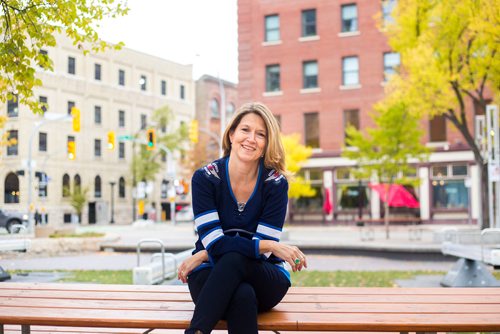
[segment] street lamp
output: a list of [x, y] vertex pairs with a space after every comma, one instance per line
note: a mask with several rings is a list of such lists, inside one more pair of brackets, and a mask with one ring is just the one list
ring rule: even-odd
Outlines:
[[225, 92], [224, 85], [219, 75], [218, 76], [221, 103], [220, 104], [220, 145], [219, 156], [222, 157], [224, 152], [223, 151], [222, 142], [225, 129], [226, 121], [226, 111]]
[[114, 187], [116, 183], [116, 182], [111, 181], [109, 183], [111, 187], [111, 215], [110, 224], [114, 224]]

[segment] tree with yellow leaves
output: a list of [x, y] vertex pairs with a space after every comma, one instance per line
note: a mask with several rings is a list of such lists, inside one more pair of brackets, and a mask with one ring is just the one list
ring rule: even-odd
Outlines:
[[300, 144], [300, 135], [296, 134], [292, 134], [290, 135], [282, 135], [282, 139], [285, 151], [286, 163], [287, 169], [294, 175], [290, 181], [289, 179], [289, 193], [288, 191], [289, 198], [310, 197], [315, 196], [315, 191], [307, 181], [302, 177], [297, 174], [302, 167], [303, 162], [309, 158], [312, 153], [312, 148], [304, 146]]
[[394, 50], [400, 53], [402, 67], [399, 76], [395, 76], [389, 86], [389, 98], [394, 93], [404, 98], [411, 113], [431, 118], [441, 114], [457, 128], [472, 151], [476, 162], [481, 169], [482, 211], [482, 228], [488, 227], [488, 202], [487, 198], [488, 180], [487, 166], [480, 147], [473, 136], [474, 120], [466, 114], [466, 105], [469, 100], [484, 110], [491, 96], [498, 104], [500, 87], [500, 1], [496, 0], [399, 0], [393, 14], [395, 22], [386, 26], [390, 44]]

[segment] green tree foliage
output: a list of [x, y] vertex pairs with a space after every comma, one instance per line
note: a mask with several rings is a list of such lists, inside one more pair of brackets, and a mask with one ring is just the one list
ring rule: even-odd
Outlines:
[[304, 146], [300, 144], [300, 135], [296, 134], [292, 134], [290, 135], [282, 135], [282, 139], [285, 151], [286, 163], [287, 169], [294, 175], [290, 181], [289, 186], [289, 193], [288, 191], [289, 198], [310, 197], [315, 196], [315, 191], [311, 186], [303, 177], [296, 175], [300, 170], [303, 163], [312, 155], [312, 148]]
[[80, 186], [77, 186], [73, 187], [73, 192], [72, 192], [66, 187], [64, 187], [63, 192], [70, 194], [70, 204], [74, 209], [77, 214], [80, 222], [81, 220], [81, 216], [84, 208], [88, 200], [88, 195], [89, 189], [90, 188], [86, 187], [82, 189]]
[[[426, 156], [428, 152], [427, 148], [420, 143], [422, 132], [418, 126], [419, 118], [411, 114], [405, 102], [398, 100], [388, 99], [375, 105], [374, 121], [377, 127], [366, 129], [366, 135], [352, 126], [346, 129], [347, 137], [346, 142], [349, 147], [343, 150], [343, 156], [356, 161], [359, 167], [353, 173], [359, 178], [367, 178], [376, 177], [379, 182], [384, 183], [389, 187], [393, 184], [409, 184], [417, 182], [405, 176], [415, 174], [415, 168], [408, 164], [411, 158], [420, 160]], [[386, 237], [389, 238], [389, 227], [388, 220], [389, 214], [388, 197], [384, 200], [385, 208], [385, 215]]]
[[[176, 131], [170, 131], [169, 128], [175, 119], [173, 112], [167, 104], [153, 112], [152, 123], [156, 133], [156, 149], [151, 151], [146, 150], [146, 145], [140, 145], [138, 152], [134, 152], [134, 158], [131, 166], [135, 181], [133, 185], [135, 187], [137, 182], [142, 180], [149, 181], [154, 180], [161, 167], [165, 162], [161, 161], [162, 150], [157, 147], [160, 145], [164, 145], [173, 153], [177, 151], [184, 153], [184, 147], [183, 143], [187, 142], [188, 132], [187, 125], [183, 123]], [[141, 131], [134, 137], [139, 138], [144, 135]], [[163, 129], [167, 130], [164, 134]]]
[[36, 68], [53, 71], [53, 63], [50, 57], [40, 52], [44, 48], [56, 46], [56, 34], [64, 32], [83, 53], [104, 51], [108, 48], [120, 48], [122, 44], [112, 46], [105, 42], [100, 40], [95, 29], [99, 21], [106, 17], [116, 17], [127, 13], [126, 1], [116, 0], [98, 0], [94, 1], [78, 0], [65, 1], [59, 0], [34, 0], [30, 1], [18, 0], [0, 0], [0, 36], [3, 40], [0, 44], [0, 103], [18, 96], [19, 102], [26, 105], [34, 112], [42, 112], [40, 105], [34, 98], [32, 89], [43, 84], [36, 74]]
[[495, 101], [499, 103], [500, 77], [500, 58], [498, 54], [500, 45], [500, 1], [496, 0], [399, 0], [394, 13], [395, 23], [388, 26], [387, 31], [390, 43], [394, 50], [401, 54], [402, 69], [400, 76], [396, 76], [391, 84], [406, 101], [410, 112], [431, 118], [436, 115], [442, 115], [458, 129], [473, 152], [477, 164], [483, 168], [481, 180], [482, 198], [483, 228], [489, 225], [487, 220], [488, 214], [487, 187], [488, 183], [487, 166], [473, 135], [474, 119], [467, 115], [466, 106], [472, 102], [484, 110], [488, 102], [488, 97], [492, 95]]

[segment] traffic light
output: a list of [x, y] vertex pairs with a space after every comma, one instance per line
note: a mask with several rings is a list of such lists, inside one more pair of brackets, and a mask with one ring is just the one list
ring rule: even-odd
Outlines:
[[197, 143], [198, 141], [198, 121], [196, 120], [192, 120], [190, 124], [189, 133], [189, 138], [192, 143]]
[[147, 150], [154, 150], [156, 147], [156, 136], [155, 129], [153, 128], [149, 128], [151, 129], [148, 129], [146, 134], [147, 140]]
[[71, 109], [71, 113], [73, 122], [73, 131], [76, 132], [80, 132], [81, 127], [80, 120], [80, 110], [76, 107], [73, 106]]
[[109, 150], [113, 150], [115, 147], [115, 133], [114, 131], [110, 131], [107, 133], [108, 143], [108, 148]]
[[67, 149], [68, 157], [70, 160], [75, 160], [76, 156], [76, 145], [75, 141], [68, 141], [67, 145]]

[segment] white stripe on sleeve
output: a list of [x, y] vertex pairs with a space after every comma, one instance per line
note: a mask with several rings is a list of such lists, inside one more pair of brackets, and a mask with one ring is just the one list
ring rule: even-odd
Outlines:
[[217, 211], [213, 212], [210, 212], [206, 214], [202, 215], [197, 218], [195, 218], [195, 227], [197, 231], [203, 224], [210, 223], [210, 222], [219, 221], [219, 216]]
[[219, 228], [213, 231], [208, 234], [201, 240], [203, 245], [204, 245], [205, 249], [208, 249], [211, 244], [212, 243], [216, 240], [224, 236], [222, 229]]
[[259, 224], [256, 232], [262, 235], [264, 235], [279, 240], [281, 235], [281, 231], [269, 227], [261, 224]]

